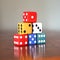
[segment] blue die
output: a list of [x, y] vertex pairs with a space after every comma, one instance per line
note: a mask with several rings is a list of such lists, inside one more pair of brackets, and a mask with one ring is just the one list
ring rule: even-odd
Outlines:
[[28, 36], [29, 42], [28, 40], [29, 45], [36, 44], [36, 34], [29, 34]]
[[45, 33], [37, 33], [37, 44], [45, 44], [46, 42], [46, 38]]

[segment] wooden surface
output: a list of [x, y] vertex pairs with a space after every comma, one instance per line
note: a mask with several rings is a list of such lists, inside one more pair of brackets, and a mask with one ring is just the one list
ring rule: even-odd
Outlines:
[[46, 44], [40, 45], [28, 46], [22, 47], [18, 47], [13, 45], [13, 37], [14, 33], [17, 33], [13, 31], [0, 31], [0, 60], [60, 60], [60, 32], [51, 31], [47, 31], [46, 34]]

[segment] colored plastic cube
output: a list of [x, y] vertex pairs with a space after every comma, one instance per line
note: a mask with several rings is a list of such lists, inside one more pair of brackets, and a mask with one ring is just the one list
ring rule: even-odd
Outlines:
[[37, 36], [37, 44], [42, 44], [46, 43], [46, 38], [45, 33], [38, 33]]
[[37, 44], [36, 43], [36, 34], [29, 34], [28, 37], [29, 41], [29, 45]]

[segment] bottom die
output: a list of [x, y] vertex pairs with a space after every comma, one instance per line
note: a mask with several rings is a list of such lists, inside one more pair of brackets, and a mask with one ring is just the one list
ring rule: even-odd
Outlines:
[[28, 45], [28, 35], [26, 34], [14, 34], [14, 45], [21, 46]]
[[36, 44], [36, 34], [30, 34], [29, 33], [28, 38], [29, 36], [28, 41], [29, 39], [28, 43], [29, 45], [33, 45]]
[[42, 44], [46, 43], [46, 38], [45, 33], [37, 33], [37, 44]]

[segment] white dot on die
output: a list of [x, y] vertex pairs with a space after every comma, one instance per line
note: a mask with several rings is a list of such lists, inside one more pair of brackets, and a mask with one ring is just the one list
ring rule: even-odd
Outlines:
[[45, 35], [42, 36], [45, 37]]
[[27, 19], [26, 20], [27, 22]]
[[22, 14], [25, 15], [25, 13]]
[[36, 41], [33, 42], [36, 43]]
[[31, 41], [28, 42], [31, 44]]
[[26, 16], [23, 17], [26, 18]]
[[33, 36], [36, 37], [36, 35]]
[[45, 40], [42, 41], [45, 42]]
[[44, 40], [41, 40], [41, 44], [43, 41]]
[[27, 38], [27, 35], [24, 37]]
[[31, 16], [31, 19], [35, 18], [33, 17], [35, 16]]
[[29, 38], [31, 38], [31, 35], [29, 35]]
[[28, 15], [28, 13], [25, 14]]
[[40, 41], [39, 39], [38, 43], [42, 42]]
[[44, 35], [41, 35], [42, 38]]
[[40, 37], [40, 35], [37, 36]]
[[18, 38], [18, 36], [14, 36], [14, 38]]
[[20, 42], [20, 45], [22, 45], [22, 42]]
[[27, 42], [24, 43], [27, 44]]
[[20, 36], [20, 39], [22, 39], [22, 36]]
[[18, 44], [18, 42], [14, 41], [14, 44]]
[[31, 39], [34, 40], [34, 38]]

